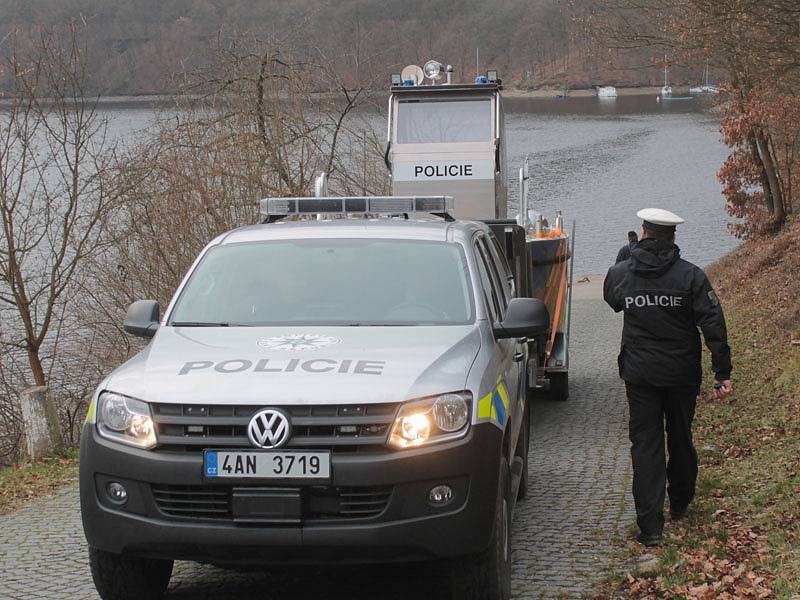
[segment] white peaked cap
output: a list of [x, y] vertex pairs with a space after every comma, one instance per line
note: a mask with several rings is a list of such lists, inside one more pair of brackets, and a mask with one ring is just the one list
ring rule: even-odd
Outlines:
[[650, 223], [663, 226], [672, 227], [685, 222], [685, 220], [679, 216], [669, 211], [657, 208], [647, 208], [640, 210], [637, 214], [638, 217]]

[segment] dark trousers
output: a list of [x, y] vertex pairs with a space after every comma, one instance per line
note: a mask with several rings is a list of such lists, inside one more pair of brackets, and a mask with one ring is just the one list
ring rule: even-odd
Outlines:
[[[626, 388], [629, 405], [629, 432], [633, 470], [633, 492], [639, 528], [646, 534], [661, 534], [664, 522], [663, 511], [666, 481], [672, 511], [681, 511], [689, 504], [694, 496], [698, 467], [698, 458], [693, 444], [691, 429], [699, 386], [659, 387], [635, 384], [626, 382]], [[666, 463], [664, 435], [665, 424], [669, 457]]]

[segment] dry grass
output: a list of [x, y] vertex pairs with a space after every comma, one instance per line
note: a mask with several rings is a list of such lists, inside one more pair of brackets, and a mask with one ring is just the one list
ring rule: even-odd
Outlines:
[[[665, 545], [657, 551], [661, 568], [648, 576], [625, 575], [611, 578], [597, 598], [792, 598], [800, 592], [800, 345], [792, 342], [800, 339], [800, 222], [795, 223], [779, 236], [746, 244], [711, 267], [708, 272], [725, 307], [734, 361], [734, 396], [723, 402], [715, 402], [705, 395], [699, 404], [695, 424], [695, 439], [701, 461], [698, 495], [687, 520], [668, 526]], [[628, 556], [642, 554], [641, 546], [631, 542], [626, 546]]]
[[63, 453], [33, 461], [23, 462], [13, 466], [0, 468], [0, 514], [6, 514], [15, 510], [28, 501], [50, 494], [65, 486], [76, 482], [78, 475], [78, 452], [76, 448]]

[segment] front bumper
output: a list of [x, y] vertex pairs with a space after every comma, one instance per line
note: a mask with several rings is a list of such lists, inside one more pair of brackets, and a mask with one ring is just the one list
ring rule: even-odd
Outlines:
[[[332, 453], [330, 490], [375, 487], [391, 490], [384, 510], [370, 517], [320, 519], [305, 513], [299, 525], [239, 523], [232, 518], [177, 517], [164, 511], [152, 491], [162, 486], [179, 486], [183, 489], [209, 488], [209, 482], [202, 477], [202, 454], [138, 450], [99, 437], [93, 424], [85, 424], [81, 441], [80, 492], [83, 526], [89, 545], [109, 552], [161, 558], [237, 564], [294, 563], [325, 563], [416, 560], [451, 557], [479, 552], [487, 547], [492, 533], [501, 448], [502, 432], [490, 423], [474, 426], [465, 438], [420, 449], [372, 454]], [[436, 509], [427, 503], [428, 490], [440, 483], [448, 483], [455, 491], [452, 502]], [[124, 505], [115, 504], [105, 492], [108, 481], [121, 481], [129, 493]], [[322, 491], [319, 486], [298, 486], [303, 497]], [[215, 484], [214, 490], [227, 490], [232, 484]]]

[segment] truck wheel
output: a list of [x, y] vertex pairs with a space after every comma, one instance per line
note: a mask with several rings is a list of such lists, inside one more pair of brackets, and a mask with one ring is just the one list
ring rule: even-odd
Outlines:
[[90, 547], [89, 554], [91, 574], [97, 591], [103, 600], [160, 600], [167, 590], [173, 567], [173, 561], [141, 558], [111, 553]]
[[542, 390], [539, 388], [527, 386], [526, 389], [526, 399], [529, 403], [542, 398]]
[[[530, 377], [526, 371], [525, 377], [526, 381], [525, 392], [526, 400], [529, 404], [542, 397], [542, 389], [535, 387], [538, 379], [538, 374], [535, 374], [533, 378]], [[538, 362], [537, 364], [535, 373], [538, 373]]]
[[560, 401], [566, 401], [569, 397], [569, 393], [568, 372], [549, 373], [550, 386], [549, 399]]
[[526, 403], [525, 413], [521, 428], [520, 439], [518, 442], [517, 455], [521, 457], [523, 461], [522, 471], [517, 496], [518, 501], [524, 499], [527, 494], [527, 490], [529, 479], [528, 473], [529, 463], [529, 452], [531, 433], [531, 421], [530, 417], [531, 411], [530, 404]]
[[508, 461], [503, 457], [501, 467], [501, 476], [495, 510], [493, 534], [488, 548], [479, 554], [453, 560], [451, 571], [454, 600], [509, 600], [511, 596], [510, 566], [511, 550], [510, 546], [511, 518], [510, 478]]

